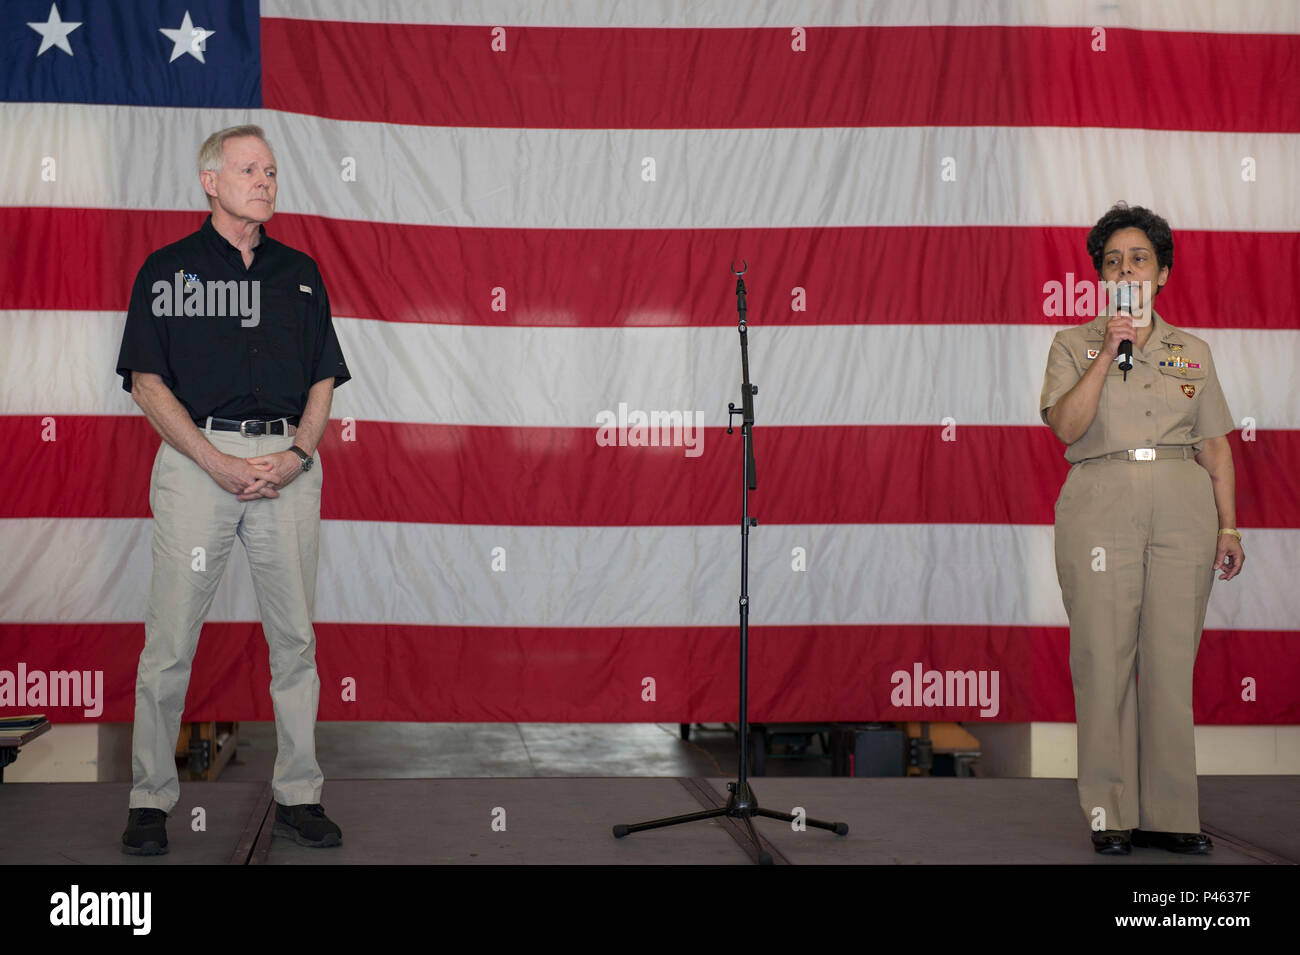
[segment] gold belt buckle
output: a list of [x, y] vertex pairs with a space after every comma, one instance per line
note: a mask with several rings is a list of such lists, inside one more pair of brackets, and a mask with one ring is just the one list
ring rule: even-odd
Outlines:
[[1152, 461], [1156, 460], [1156, 449], [1152, 448], [1141, 448], [1128, 451], [1130, 460], [1139, 461]]

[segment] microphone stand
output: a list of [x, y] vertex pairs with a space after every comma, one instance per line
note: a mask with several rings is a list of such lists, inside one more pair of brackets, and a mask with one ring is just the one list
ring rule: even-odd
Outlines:
[[[742, 418], [741, 571], [741, 591], [739, 601], [740, 654], [739, 715], [739, 779], [726, 785], [730, 795], [725, 806], [693, 813], [628, 825], [614, 825], [612, 834], [618, 839], [634, 832], [726, 816], [743, 821], [749, 844], [746, 851], [761, 864], [771, 865], [774, 857], [764, 849], [751, 820], [757, 816], [792, 822], [797, 818], [789, 813], [760, 808], [747, 779], [748, 727], [747, 712], [748, 656], [748, 538], [750, 526], [757, 526], [757, 520], [748, 514], [748, 491], [757, 489], [756, 467], [752, 444], [755, 417], [753, 399], [758, 389], [751, 384], [749, 376], [746, 309], [746, 291], [742, 276], [748, 271], [746, 260], [741, 271], [735, 271], [733, 261], [731, 270], [737, 277], [736, 289], [742, 372], [741, 407], [729, 402], [727, 434], [733, 433], [733, 418], [739, 414]], [[805, 818], [805, 825], [830, 831], [842, 836], [848, 833], [848, 824]]]

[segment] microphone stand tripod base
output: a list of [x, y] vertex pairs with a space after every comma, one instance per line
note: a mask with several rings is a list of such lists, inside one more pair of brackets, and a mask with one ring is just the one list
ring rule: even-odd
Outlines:
[[[756, 816], [793, 822], [797, 819], [793, 814], [761, 808], [747, 781], [733, 781], [726, 784], [730, 795], [725, 806], [631, 825], [614, 825], [612, 831], [615, 838], [623, 838], [629, 833], [725, 816], [743, 820], [750, 845], [750, 855], [763, 865], [773, 864], [773, 857], [764, 849], [751, 820]], [[841, 836], [848, 834], [848, 825], [843, 822], [829, 822], [806, 817], [803, 822], [808, 826], [827, 830]]]

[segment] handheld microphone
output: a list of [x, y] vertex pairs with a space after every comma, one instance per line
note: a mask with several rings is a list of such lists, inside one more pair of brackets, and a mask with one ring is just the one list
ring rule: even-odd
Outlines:
[[[1132, 315], [1134, 287], [1129, 283], [1122, 283], [1116, 287], [1116, 312]], [[1132, 369], [1132, 354], [1133, 344], [1131, 340], [1126, 339], [1120, 342], [1118, 350], [1120, 357], [1119, 367], [1126, 382], [1128, 371]]]

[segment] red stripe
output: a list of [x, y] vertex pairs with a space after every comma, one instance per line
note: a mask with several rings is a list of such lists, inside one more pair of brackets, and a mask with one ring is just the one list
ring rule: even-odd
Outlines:
[[[1073, 284], [1097, 278], [1083, 250], [1088, 228], [925, 227], [752, 229], [582, 230], [474, 229], [357, 222], [283, 213], [273, 219], [270, 235], [315, 257], [325, 279], [335, 315], [391, 321], [506, 326], [732, 325], [735, 320], [734, 284], [727, 263], [748, 259], [749, 318], [757, 325], [1006, 323], [1069, 326], [1087, 320], [1072, 314], [1045, 314], [1048, 282]], [[204, 216], [196, 213], [0, 207], [0, 309], [126, 310], [133, 278], [149, 253], [199, 228]], [[1279, 269], [1278, 263], [1300, 261], [1300, 234], [1179, 230], [1174, 272], [1160, 299], [1162, 315], [1183, 328], [1300, 329], [1300, 270]], [[507, 312], [491, 310], [496, 287], [507, 289]], [[791, 311], [795, 288], [805, 290], [806, 311]], [[1232, 283], [1223, 281], [1224, 263], [1231, 262]]]
[[[719, 428], [706, 429], [701, 456], [689, 459], [682, 448], [597, 447], [593, 429], [478, 427], [357, 422], [354, 441], [341, 440], [342, 421], [331, 421], [321, 448], [326, 483], [321, 506], [324, 519], [527, 526], [723, 525], [738, 522], [737, 458], [740, 438]], [[957, 427], [955, 441], [944, 442], [938, 427], [760, 427], [754, 432], [760, 479], [750, 510], [764, 524], [939, 523], [1050, 524], [1067, 467], [1061, 446], [1046, 427]], [[0, 446], [6, 447], [10, 471], [25, 478], [11, 483], [0, 506], [0, 518], [147, 518], [150, 472], [160, 440], [144, 417], [55, 415], [55, 441], [45, 441], [41, 416], [0, 416]], [[1300, 431], [1268, 431], [1245, 443], [1232, 433], [1240, 527], [1300, 529]], [[375, 493], [374, 474], [401, 493]]]
[[[317, 662], [322, 685], [319, 714], [321, 720], [428, 721], [718, 722], [736, 719], [738, 638], [734, 628], [484, 628], [317, 623]], [[1074, 721], [1065, 627], [893, 626], [751, 627], [749, 716], [756, 721], [984, 721], [977, 706], [894, 707], [895, 671], [911, 673], [916, 662], [925, 670], [998, 670], [999, 722]], [[1300, 631], [1205, 631], [1196, 668], [1194, 707], [1197, 722], [1223, 724], [1299, 723]], [[143, 623], [124, 624], [9, 624], [0, 626], [0, 666], [15, 673], [19, 660], [30, 670], [103, 670], [104, 702], [100, 722], [132, 720], [136, 669], [144, 638]], [[184, 720], [272, 720], [267, 644], [257, 623], [207, 623], [194, 664]], [[81, 708], [11, 704], [0, 712], [44, 711], [56, 722], [87, 722]], [[1241, 700], [1244, 678], [1257, 680], [1256, 701]], [[645, 678], [655, 679], [655, 701], [642, 700]], [[344, 680], [355, 680], [355, 703], [343, 699]]]
[[925, 26], [808, 28], [805, 53], [793, 50], [790, 28], [687, 29], [507, 27], [505, 51], [493, 51], [491, 27], [314, 21], [265, 18], [261, 20], [263, 104], [266, 108], [346, 120], [437, 126], [614, 129], [920, 126], [1068, 126], [1291, 133], [1300, 129], [1295, 88], [1284, 81], [1300, 57], [1300, 37], [1106, 29], [1106, 51], [1093, 51], [1092, 27]]

